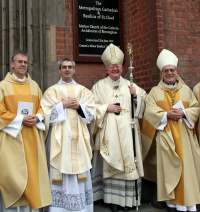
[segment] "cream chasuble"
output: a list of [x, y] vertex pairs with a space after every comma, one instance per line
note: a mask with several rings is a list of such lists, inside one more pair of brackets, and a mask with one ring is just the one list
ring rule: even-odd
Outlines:
[[[142, 130], [142, 146], [143, 150], [145, 178], [151, 180], [156, 181], [157, 177], [158, 191], [158, 201], [169, 201], [172, 203], [185, 206], [192, 206], [200, 203], [200, 194], [199, 190], [200, 176], [200, 170], [198, 169], [200, 158], [200, 150], [194, 129], [189, 128], [184, 119], [181, 121], [176, 121], [168, 120], [166, 127], [162, 130], [156, 130], [160, 124], [165, 112], [171, 110], [173, 105], [181, 100], [184, 106], [186, 114], [186, 118], [192, 122], [193, 126], [197, 120], [199, 112], [198, 103], [189, 87], [178, 82], [176, 86], [172, 88], [168, 88], [161, 80], [159, 85], [153, 88], [146, 99], [146, 108], [143, 121]], [[156, 163], [157, 165], [157, 175], [156, 172]]]
[[[50, 148], [50, 165], [63, 174], [80, 174], [85, 172], [91, 169], [91, 162], [92, 154], [90, 142], [90, 136], [86, 125], [75, 109], [66, 108], [66, 119], [62, 122], [52, 126], [51, 134], [50, 137], [51, 141]], [[74, 84], [62, 84], [60, 81], [59, 83], [49, 88], [44, 94], [41, 103], [45, 116], [45, 121], [47, 132], [49, 127], [52, 108], [60, 103], [63, 98], [71, 97], [76, 98], [80, 105], [86, 106], [95, 117], [95, 105], [93, 95], [87, 88], [76, 83]]]
[[[138, 119], [142, 117], [144, 108], [145, 91], [140, 88], [135, 84], [132, 86], [136, 87], [137, 99], [137, 109], [135, 112], [135, 137], [137, 156], [137, 168], [134, 161], [133, 146], [133, 142], [131, 128], [131, 97], [128, 86], [130, 86], [130, 82], [122, 78], [121, 77], [119, 82], [115, 82], [110, 79], [110, 76], [105, 79], [101, 80], [93, 86], [92, 91], [94, 94], [97, 107], [97, 114], [96, 127], [94, 128], [94, 132], [95, 136], [93, 137], [94, 143], [94, 149], [99, 150], [103, 158], [103, 177], [108, 178], [128, 180], [134, 180], [139, 178], [143, 176], [143, 167], [142, 163], [141, 152], [140, 129]], [[113, 113], [108, 113], [106, 112], [108, 105], [115, 102], [120, 104], [122, 110], [120, 114], [116, 115]]]
[[16, 119], [19, 102], [25, 102], [32, 103], [33, 105], [32, 115], [39, 114], [43, 114], [40, 105], [41, 92], [36, 82], [32, 81], [29, 75], [25, 76], [28, 77], [23, 81], [16, 80], [9, 72], [5, 79], [0, 84], [0, 158], [0, 168], [1, 172], [0, 183], [0, 188], [5, 207], [4, 208], [30, 205], [32, 209], [40, 208], [51, 204], [51, 196], [48, 173], [46, 162], [46, 158], [44, 140], [43, 132], [35, 127], [36, 126], [30, 127], [22, 126], [21, 130], [18, 135], [16, 133], [16, 138], [3, 131], [9, 125]]

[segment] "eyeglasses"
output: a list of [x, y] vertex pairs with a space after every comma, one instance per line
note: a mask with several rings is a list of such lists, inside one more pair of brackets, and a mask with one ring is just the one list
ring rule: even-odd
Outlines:
[[170, 72], [173, 73], [175, 73], [176, 69], [165, 69], [161, 72], [164, 72], [166, 74]]
[[61, 69], [65, 70], [63, 69], [70, 69], [68, 70], [73, 69], [73, 66], [71, 65], [67, 66], [61, 66]]
[[112, 69], [119, 69], [123, 67], [120, 65], [112, 65], [107, 68]]
[[19, 64], [23, 64], [23, 62], [26, 66], [28, 63], [28, 61], [19, 60], [17, 61]]

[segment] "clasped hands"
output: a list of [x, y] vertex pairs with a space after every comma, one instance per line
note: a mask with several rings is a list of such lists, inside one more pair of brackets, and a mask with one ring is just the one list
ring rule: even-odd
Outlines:
[[107, 112], [114, 113], [120, 113], [122, 110], [123, 109], [119, 106], [115, 104], [117, 103], [111, 103], [113, 104], [109, 104], [107, 108]]
[[22, 120], [23, 125], [28, 126], [26, 127], [31, 127], [35, 125], [38, 121], [39, 120], [37, 116], [35, 115], [26, 115], [28, 116], [24, 116], [23, 121]]
[[167, 118], [172, 120], [177, 121], [182, 118], [185, 114], [184, 113], [181, 109], [173, 108], [173, 109], [167, 112]]
[[[115, 104], [117, 103], [111, 103], [113, 104], [109, 104], [107, 110], [107, 112], [116, 113], [120, 113], [122, 110], [123, 109], [119, 106]], [[128, 86], [130, 93], [131, 95], [132, 93], [135, 98], [136, 95], [136, 88], [132, 86]]]
[[62, 103], [64, 108], [79, 109], [80, 106], [77, 100], [76, 99], [76, 98], [67, 97], [62, 99]]

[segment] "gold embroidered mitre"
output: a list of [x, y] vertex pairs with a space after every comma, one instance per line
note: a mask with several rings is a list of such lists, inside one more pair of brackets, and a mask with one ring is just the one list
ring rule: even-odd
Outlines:
[[163, 49], [159, 55], [157, 59], [157, 65], [161, 72], [164, 66], [165, 67], [167, 65], [172, 65], [176, 67], [177, 67], [178, 61], [178, 59], [176, 55], [170, 51], [165, 49]]
[[106, 67], [112, 64], [118, 64], [122, 65], [124, 57], [124, 54], [123, 53], [118, 47], [111, 43], [104, 51], [101, 57], [102, 61]]

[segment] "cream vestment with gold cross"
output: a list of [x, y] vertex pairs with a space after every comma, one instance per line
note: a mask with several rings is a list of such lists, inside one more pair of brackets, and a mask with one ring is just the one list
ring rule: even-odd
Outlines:
[[[92, 89], [95, 99], [97, 110], [97, 116], [94, 129], [93, 128], [94, 152], [94, 156], [92, 174], [94, 194], [94, 200], [104, 199], [104, 202], [109, 203], [132, 207], [135, 203], [134, 198], [134, 187], [132, 182], [136, 179], [138, 179], [143, 176], [143, 169], [141, 153], [140, 127], [138, 119], [142, 117], [144, 109], [144, 103], [146, 92], [135, 84], [133, 85], [136, 89], [137, 97], [137, 106], [135, 110], [135, 137], [137, 156], [137, 167], [134, 161], [133, 142], [131, 124], [131, 97], [129, 89], [130, 83], [129, 81], [121, 77], [119, 81], [112, 81], [110, 77], [101, 80], [94, 85]], [[122, 110], [120, 114], [116, 115], [113, 113], [107, 113], [107, 106], [112, 103], [120, 103]], [[122, 196], [116, 194], [116, 199], [111, 195], [115, 193], [115, 188], [114, 184], [118, 183], [118, 179], [121, 186], [128, 191], [117, 190]], [[103, 191], [103, 194], [98, 194], [100, 189], [104, 189], [99, 187], [100, 177], [102, 174], [105, 188], [109, 193]], [[100, 173], [100, 165], [98, 161], [99, 157], [103, 158], [103, 173]], [[110, 180], [116, 180], [111, 188], [107, 183]], [[125, 195], [121, 194], [125, 191]]]

